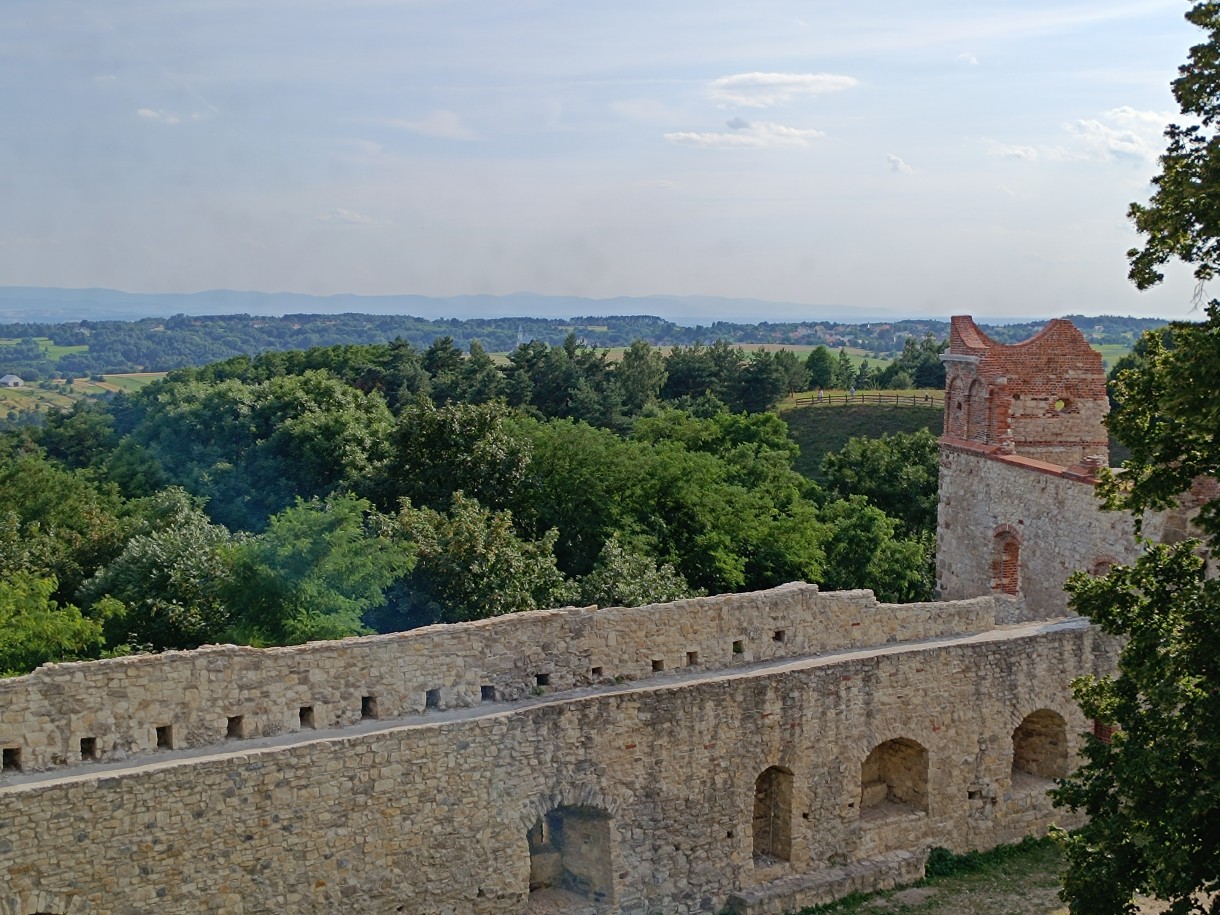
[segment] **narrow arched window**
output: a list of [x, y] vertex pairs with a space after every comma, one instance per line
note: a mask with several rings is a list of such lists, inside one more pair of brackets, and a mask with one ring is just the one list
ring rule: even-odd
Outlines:
[[1020, 552], [1020, 540], [1010, 531], [1004, 530], [995, 535], [993, 547], [992, 576], [992, 591], [1017, 596], [1019, 588]]

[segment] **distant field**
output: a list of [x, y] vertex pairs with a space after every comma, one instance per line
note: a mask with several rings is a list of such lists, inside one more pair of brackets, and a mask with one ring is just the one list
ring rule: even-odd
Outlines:
[[[45, 355], [53, 361], [64, 355], [72, 353], [82, 353], [88, 351], [88, 345], [60, 346], [55, 344], [47, 337], [35, 337], [34, 339], [39, 345]], [[0, 338], [0, 345], [15, 344], [21, 341], [16, 338]]]
[[1132, 347], [1124, 344], [1091, 344], [1092, 348], [1103, 356], [1103, 365], [1108, 373], [1117, 361], [1132, 351]]
[[24, 411], [35, 410], [40, 411], [69, 409], [78, 397], [47, 390], [29, 384], [24, 387], [14, 389], [4, 388], [0, 389], [0, 414], [6, 414], [10, 411]]
[[75, 402], [91, 396], [99, 396], [122, 391], [134, 391], [165, 375], [165, 373], [137, 373], [129, 374], [106, 375], [100, 383], [85, 378], [75, 380], [67, 393], [63, 392], [62, 381], [53, 381], [47, 386], [40, 382], [31, 382], [20, 388], [0, 388], [0, 418], [10, 411], [26, 411], [69, 410]]
[[109, 390], [135, 391], [165, 376], [166, 372], [148, 372], [144, 373], [112, 374], [102, 376], [104, 380], [101, 386], [109, 386]]

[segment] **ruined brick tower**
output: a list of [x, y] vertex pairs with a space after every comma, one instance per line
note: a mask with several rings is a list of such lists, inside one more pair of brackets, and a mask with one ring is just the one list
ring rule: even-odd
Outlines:
[[941, 357], [946, 366], [946, 406], [942, 438], [937, 553], [937, 586], [940, 596], [955, 598], [993, 593], [1001, 602], [1000, 616], [1011, 622], [1069, 612], [1062, 584], [1073, 570], [1099, 571], [1116, 562], [1133, 560], [1138, 551], [1130, 518], [1126, 514], [1101, 512], [1094, 494], [1096, 472], [1108, 463], [1108, 438], [1102, 421], [1109, 411], [1103, 362], [1072, 323], [1058, 318], [1029, 340], [1010, 346], [988, 339], [968, 315], [952, 318], [949, 348]]
[[1102, 422], [1108, 410], [1105, 373], [1100, 355], [1090, 347], [1078, 329], [1065, 319], [1052, 320], [1037, 336], [1016, 345], [1003, 345], [989, 339], [968, 316], [954, 316], [951, 323], [949, 349], [942, 357], [946, 367], [945, 439], [997, 446], [1002, 453], [1015, 454], [1062, 466], [1108, 461], [1108, 442]]

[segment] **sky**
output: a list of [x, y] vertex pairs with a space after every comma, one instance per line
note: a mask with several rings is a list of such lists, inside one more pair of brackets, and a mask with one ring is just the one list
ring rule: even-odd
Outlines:
[[1127, 282], [1125, 251], [1139, 241], [1125, 216], [1128, 202], [1147, 200], [1165, 125], [1178, 114], [1168, 83], [1202, 33], [1185, 22], [1180, 0], [614, 0], [3, 0], [0, 11], [0, 285], [90, 287], [164, 293], [226, 288], [274, 292], [447, 295], [519, 292], [604, 297], [657, 294], [747, 297], [776, 302], [747, 317], [792, 321], [803, 303], [926, 317], [966, 313], [989, 319], [1038, 318], [1067, 313], [1197, 317], [1188, 269], [1172, 269], [1162, 287], [1140, 294]]

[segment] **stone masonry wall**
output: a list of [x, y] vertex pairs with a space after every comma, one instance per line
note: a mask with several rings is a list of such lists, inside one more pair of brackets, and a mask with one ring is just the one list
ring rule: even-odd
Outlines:
[[[802, 874], [828, 872], [894, 850], [942, 845], [962, 852], [1042, 831], [1053, 818], [1042, 779], [1013, 779], [1013, 733], [1033, 712], [1052, 712], [1066, 721], [1063, 738], [1074, 757], [1086, 725], [1070, 698], [1071, 679], [1112, 663], [1112, 653], [1081, 620], [743, 667], [662, 673], [651, 680], [410, 718], [367, 734], [351, 728], [277, 748], [247, 749], [233, 742], [197, 759], [134, 760], [109, 772], [87, 767], [10, 779], [0, 787], [0, 912], [144, 913], [409, 913], [413, 915], [530, 914], [528, 832], [542, 815], [565, 805], [608, 817], [611, 885], [602, 911], [630, 915], [720, 912], [732, 892]], [[926, 810], [860, 817], [862, 766], [874, 747], [900, 738], [927, 750]], [[792, 773], [790, 860], [754, 862], [751, 831], [757, 778], [773, 765]], [[241, 656], [202, 652], [201, 656], [238, 662]], [[760, 606], [752, 622], [771, 627]]]
[[[1131, 517], [1127, 513], [1102, 511], [1095, 495], [1093, 477], [1075, 470], [1019, 456], [998, 454], [991, 448], [946, 440], [941, 444], [940, 495], [937, 541], [937, 594], [947, 600], [996, 592], [999, 623], [1064, 616], [1069, 612], [1063, 585], [1072, 571], [1102, 572], [1110, 564], [1134, 562], [1140, 551]], [[1156, 541], [1185, 537], [1194, 509], [1149, 513], [1144, 522], [1144, 536]], [[996, 560], [1004, 542], [1017, 541], [1016, 591], [1010, 596], [1006, 594], [1005, 567]]]
[[364, 718], [390, 718], [424, 711], [468, 707], [583, 686], [646, 678], [679, 668], [730, 669], [757, 661], [991, 629], [994, 623], [991, 600], [943, 604], [880, 605], [869, 591], [821, 593], [813, 585], [791, 584], [770, 591], [695, 599], [641, 608], [566, 608], [384, 635], [264, 650], [230, 646], [92, 662], [45, 666], [29, 675], [0, 682], [0, 743], [9, 762], [29, 771], [128, 757], [168, 749], [205, 746], [305, 729], [352, 725]]

